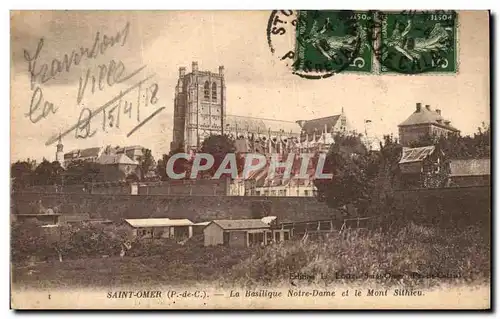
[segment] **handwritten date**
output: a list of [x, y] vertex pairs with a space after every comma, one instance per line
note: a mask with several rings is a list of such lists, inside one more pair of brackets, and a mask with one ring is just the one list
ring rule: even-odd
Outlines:
[[[135, 112], [137, 122], [141, 122], [140, 113], [141, 106], [146, 107], [150, 105], [155, 105], [158, 101], [158, 93], [159, 87], [157, 83], [154, 83], [144, 88], [142, 84], [137, 86], [137, 100], [133, 101], [125, 99], [125, 95], [121, 92], [119, 93], [120, 98], [110, 106], [98, 111], [102, 112], [102, 131], [106, 132], [108, 128], [115, 128], [119, 129], [122, 115], [126, 118], [131, 119], [134, 112]], [[92, 114], [91, 110], [87, 108], [83, 108], [80, 113], [78, 124], [75, 130], [75, 137], [81, 139], [92, 137], [96, 131], [92, 129], [91, 119], [98, 114]]]

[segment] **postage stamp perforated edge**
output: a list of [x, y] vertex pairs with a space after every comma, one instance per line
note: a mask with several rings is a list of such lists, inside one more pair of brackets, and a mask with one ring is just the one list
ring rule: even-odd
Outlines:
[[[447, 72], [443, 72], [429, 71], [417, 73], [404, 73], [391, 70], [382, 71], [382, 67], [380, 61], [376, 57], [374, 52], [374, 62], [376, 65], [375, 70], [373, 73], [374, 75], [395, 76], [424, 76], [428, 75], [433, 76], [442, 76], [446, 77], [459, 75], [460, 73], [460, 35], [460, 16], [459, 11], [455, 10], [456, 18], [455, 16], [454, 33], [454, 61], [455, 67], [454, 71]], [[397, 11], [392, 11], [389, 13], [397, 14]], [[382, 35], [382, 31], [378, 34]]]

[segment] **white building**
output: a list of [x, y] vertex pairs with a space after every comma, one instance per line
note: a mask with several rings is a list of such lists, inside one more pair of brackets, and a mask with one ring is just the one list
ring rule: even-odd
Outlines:
[[151, 218], [144, 219], [125, 219], [125, 222], [130, 228], [132, 236], [138, 238], [154, 238], [158, 239], [161, 238], [184, 239], [191, 238], [193, 235], [193, 229], [194, 223], [188, 219]]

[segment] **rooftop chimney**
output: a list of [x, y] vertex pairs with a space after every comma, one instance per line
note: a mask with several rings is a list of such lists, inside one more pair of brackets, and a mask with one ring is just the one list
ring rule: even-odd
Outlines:
[[430, 111], [430, 105], [425, 105], [426, 109]]
[[439, 115], [441, 115], [441, 110], [440, 109], [436, 109], [436, 113]]
[[416, 103], [416, 112], [420, 112], [421, 110], [421, 103]]
[[192, 70], [193, 72], [197, 72], [198, 70], [198, 62], [192, 62]]
[[444, 121], [445, 125], [449, 126], [451, 123], [451, 121], [447, 120]]
[[186, 68], [184, 67], [179, 67], [179, 77], [184, 77], [186, 72]]
[[219, 75], [221, 75], [221, 77], [224, 73], [224, 66], [219, 66]]

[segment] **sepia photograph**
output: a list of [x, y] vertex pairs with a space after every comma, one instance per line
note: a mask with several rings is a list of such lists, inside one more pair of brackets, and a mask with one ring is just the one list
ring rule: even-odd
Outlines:
[[10, 11], [10, 308], [15, 309], [265, 309], [453, 309], [491, 310], [491, 216], [490, 11], [484, 10], [346, 10], [268, 10], [226, 11], [222, 10], [78, 11]]

